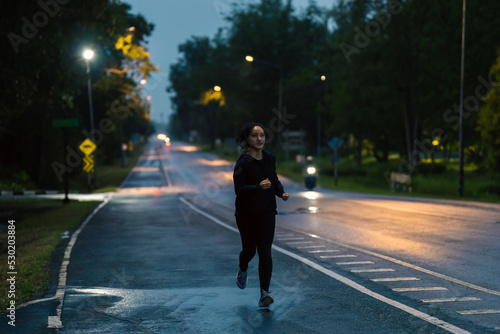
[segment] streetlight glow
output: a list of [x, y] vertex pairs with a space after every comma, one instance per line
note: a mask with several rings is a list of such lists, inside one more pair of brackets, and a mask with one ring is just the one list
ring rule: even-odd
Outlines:
[[87, 49], [83, 52], [83, 56], [86, 60], [90, 60], [93, 59], [94, 55], [94, 51], [89, 49]]
[[214, 88], [214, 91], [219, 92], [221, 91], [221, 87], [219, 86], [214, 86], [213, 90]]
[[248, 55], [245, 57], [246, 61], [250, 62], [254, 62], [252, 61], [254, 60], [252, 56]]
[[326, 76], [322, 75], [321, 78], [322, 81], [325, 81], [326, 80]]

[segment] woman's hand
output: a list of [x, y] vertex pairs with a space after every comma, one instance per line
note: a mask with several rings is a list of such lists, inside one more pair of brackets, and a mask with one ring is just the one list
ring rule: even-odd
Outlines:
[[260, 182], [260, 187], [264, 190], [271, 188], [271, 180], [270, 182], [268, 178], [266, 178], [266, 179]]
[[283, 193], [282, 198], [285, 202], [286, 201], [289, 199], [289, 194], [287, 193]]

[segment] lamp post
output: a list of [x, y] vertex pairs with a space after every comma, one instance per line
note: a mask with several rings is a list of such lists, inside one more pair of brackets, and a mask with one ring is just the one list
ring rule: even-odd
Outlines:
[[[246, 61], [251, 62], [255, 61], [256, 62], [269, 66], [273, 67], [278, 69], [279, 73], [279, 81], [278, 104], [278, 114], [279, 128], [281, 127], [282, 123], [282, 111], [283, 89], [283, 70], [281, 65], [275, 64], [264, 60], [258, 59], [254, 59], [252, 56], [248, 55], [245, 58]], [[278, 147], [279, 149], [279, 143], [281, 143], [281, 130], [279, 130], [278, 133]], [[278, 153], [278, 149], [277, 151], [276, 153]]]
[[464, 88], [464, 76], [465, 46], [465, 34], [466, 12], [466, 0], [463, 0], [462, 40], [461, 53], [461, 67], [460, 90], [460, 107], [459, 130], [459, 167], [458, 190], [459, 197], [463, 197], [463, 176], [464, 154], [463, 129], [463, 114]]
[[[94, 120], [93, 109], [92, 96], [91, 83], [90, 66], [90, 62], [94, 57], [94, 51], [90, 49], [86, 49], [83, 53], [83, 57], [86, 63], [87, 82], [88, 90], [89, 107], [90, 119], [90, 131], [91, 139], [95, 145], [94, 130]], [[97, 174], [97, 167], [96, 160], [94, 157], [94, 181], [96, 189], [98, 185]], [[90, 188], [90, 174], [88, 174], [88, 184]]]
[[[318, 110], [317, 117], [317, 155], [318, 159], [320, 157], [321, 131], [320, 112], [319, 108]], [[326, 79], [327, 79], [325, 75], [321, 75], [320, 79], [324, 82], [323, 105], [327, 104], [325, 102], [327, 91], [327, 84]]]

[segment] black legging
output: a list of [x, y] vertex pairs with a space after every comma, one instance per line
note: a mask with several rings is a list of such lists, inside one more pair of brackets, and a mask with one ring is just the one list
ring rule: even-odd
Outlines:
[[269, 291], [272, 272], [272, 261], [271, 250], [274, 237], [275, 227], [275, 212], [260, 214], [255, 215], [241, 214], [236, 216], [237, 225], [240, 232], [242, 243], [242, 250], [239, 257], [239, 266], [242, 271], [247, 271], [249, 263], [255, 255], [257, 250], [259, 257], [259, 271], [260, 287], [262, 290]]

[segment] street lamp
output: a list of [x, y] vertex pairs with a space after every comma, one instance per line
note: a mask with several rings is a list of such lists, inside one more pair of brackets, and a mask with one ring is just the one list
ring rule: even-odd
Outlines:
[[[318, 109], [317, 118], [317, 153], [318, 159], [320, 156], [320, 152], [321, 132], [321, 127], [320, 112]], [[324, 91], [322, 99], [323, 101], [323, 105], [326, 105], [325, 101], [327, 92], [327, 86], [326, 77], [325, 75], [321, 75], [320, 79], [324, 82]]]
[[[282, 124], [282, 110], [283, 88], [283, 70], [281, 65], [276, 64], [263, 60], [259, 59], [255, 59], [251, 55], [247, 55], [245, 58], [246, 61], [251, 62], [255, 61], [262, 64], [273, 67], [278, 69], [279, 73], [279, 82], [278, 103], [278, 116], [279, 126], [283, 125]], [[278, 131], [278, 145], [281, 141], [281, 131]]]
[[458, 189], [458, 193], [460, 197], [463, 197], [463, 192], [464, 156], [463, 124], [464, 114], [463, 110], [464, 106], [464, 72], [465, 50], [465, 35], [466, 13], [466, 0], [463, 0], [463, 6], [462, 29], [462, 34], [461, 57], [461, 66], [460, 89], [460, 107], [459, 130], [459, 166]]
[[[90, 119], [91, 140], [95, 143], [94, 132], [94, 122], [93, 109], [92, 96], [91, 85], [90, 66], [90, 62], [94, 57], [94, 51], [90, 49], [85, 49], [83, 53], [83, 58], [85, 59], [86, 65], [87, 80], [88, 92], [89, 105]], [[95, 187], [99, 186], [98, 185], [97, 174], [97, 167], [96, 160], [94, 157], [94, 175]], [[88, 174], [88, 183], [90, 187], [90, 174]]]

